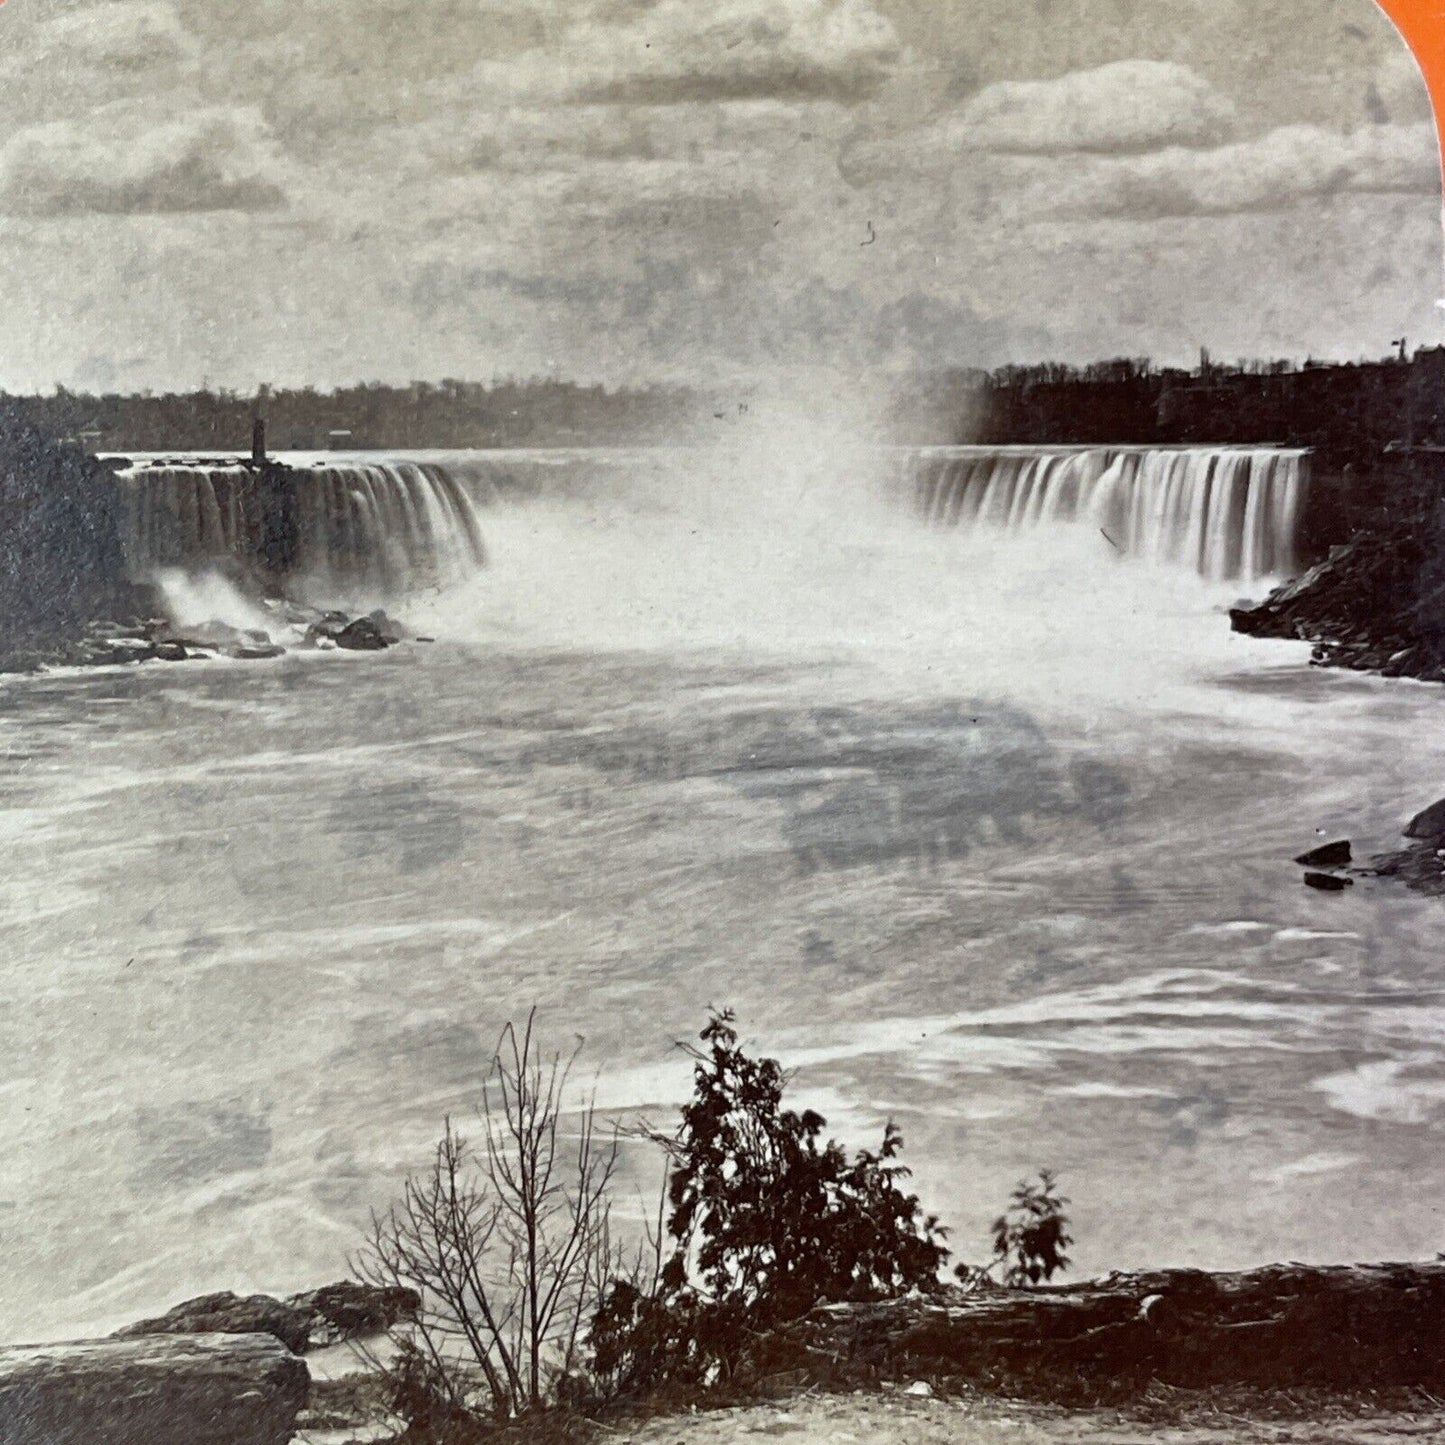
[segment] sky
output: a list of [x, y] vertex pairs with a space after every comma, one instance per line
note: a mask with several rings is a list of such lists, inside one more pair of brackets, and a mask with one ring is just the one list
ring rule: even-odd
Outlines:
[[1443, 338], [1439, 162], [1424, 84], [1402, 40], [1369, 0], [415, 0], [11, 0], [0, 8], [0, 306], [0, 387], [10, 390], [239, 388], [550, 374], [615, 385], [653, 380], [711, 383], [826, 367], [864, 378], [928, 367], [1127, 355], [1353, 357]]

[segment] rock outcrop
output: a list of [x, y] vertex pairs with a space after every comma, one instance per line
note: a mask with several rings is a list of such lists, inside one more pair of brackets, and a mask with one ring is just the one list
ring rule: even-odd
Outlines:
[[309, 1376], [305, 1363], [269, 1333], [154, 1337], [0, 1349], [0, 1439], [7, 1445], [286, 1445], [309, 1393]]
[[182, 1334], [270, 1334], [296, 1354], [344, 1341], [375, 1335], [414, 1315], [421, 1304], [418, 1295], [410, 1289], [378, 1287], [342, 1280], [283, 1300], [265, 1295], [240, 1296], [224, 1291], [187, 1300], [162, 1315], [128, 1325], [115, 1334], [116, 1339]]
[[[1359, 878], [1391, 879], [1403, 883], [1413, 891], [1433, 896], [1445, 896], [1445, 799], [1441, 799], [1414, 816], [1402, 831], [1408, 842], [1404, 848], [1373, 855], [1359, 866], [1351, 866], [1351, 845], [1346, 842], [1328, 844], [1297, 857], [1294, 861], [1307, 869], [1303, 877], [1304, 885], [1323, 891], [1343, 891]], [[1317, 871], [1327, 867], [1329, 872]]]
[[230, 1292], [219, 1292], [183, 1302], [162, 1316], [136, 1322], [117, 1331], [114, 1339], [165, 1335], [194, 1334], [269, 1334], [295, 1353], [303, 1353], [308, 1347], [312, 1316], [306, 1310], [265, 1295], [240, 1297]]
[[954, 1382], [1072, 1401], [1126, 1398], [1158, 1383], [1190, 1389], [1220, 1386], [1306, 1387], [1342, 1391], [1370, 1391], [1398, 1385], [1437, 1390], [1445, 1383], [1445, 1263], [1322, 1268], [1284, 1264], [1237, 1274], [1176, 1270], [1121, 1275], [1061, 1288], [999, 1289], [926, 1300], [823, 1307], [786, 1332], [773, 1363], [785, 1366], [789, 1346], [811, 1374], [839, 1383], [910, 1379]]
[[349, 1340], [374, 1336], [416, 1316], [421, 1304], [419, 1293], [409, 1288], [373, 1286], [353, 1281], [341, 1281], [290, 1297], [287, 1302], [290, 1307], [307, 1312], [310, 1320], [308, 1347], [312, 1349]]
[[1445, 508], [1433, 502], [1433, 494], [1402, 498], [1397, 512], [1379, 514], [1347, 543], [1332, 548], [1326, 560], [1272, 592], [1262, 603], [1237, 606], [1230, 614], [1233, 630], [1252, 636], [1313, 642], [1312, 664], [1445, 683]]

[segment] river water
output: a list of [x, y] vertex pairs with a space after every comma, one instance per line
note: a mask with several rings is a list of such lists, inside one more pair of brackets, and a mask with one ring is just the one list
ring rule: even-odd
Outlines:
[[384, 1206], [450, 1112], [466, 1118], [497, 1030], [534, 1005], [549, 1040], [584, 1039], [580, 1067], [605, 1108], [664, 1121], [688, 1084], [674, 1041], [695, 1035], [710, 1004], [736, 1008], [745, 1038], [799, 1069], [795, 1086], [850, 1144], [870, 1144], [896, 1118], [924, 1201], [949, 1223], [957, 1255], [983, 1260], [989, 1223], [1019, 1176], [1051, 1165], [1074, 1202], [1077, 1270], [1433, 1255], [1442, 1242], [1445, 992], [1441, 905], [1373, 884], [1333, 897], [1304, 890], [1290, 856], [1328, 835], [1384, 848], [1409, 814], [1445, 790], [1439, 689], [1309, 670], [1304, 647], [1233, 637], [1221, 610], [1233, 589], [1119, 559], [1081, 526], [1008, 536], [927, 531], [873, 501], [798, 484], [728, 493], [716, 487], [497, 500], [481, 519], [492, 565], [461, 590], [411, 599], [401, 611], [436, 639], [376, 655], [294, 653], [271, 663], [199, 662], [6, 679], [0, 685], [0, 888], [6, 960], [0, 1015], [0, 1338], [60, 1337], [110, 1328], [208, 1289], [298, 1289], [340, 1275], [372, 1208]]

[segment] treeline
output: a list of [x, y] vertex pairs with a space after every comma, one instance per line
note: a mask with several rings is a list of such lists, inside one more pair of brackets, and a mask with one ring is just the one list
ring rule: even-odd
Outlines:
[[[1297, 445], [1337, 453], [1375, 452], [1392, 442], [1445, 445], [1445, 348], [1423, 349], [1408, 357], [1343, 364], [1269, 360], [1220, 365], [1203, 355], [1197, 369], [1157, 367], [1144, 358], [1116, 358], [1079, 366], [1051, 363], [983, 370], [943, 369], [890, 378], [859, 378], [858, 388], [889, 395], [887, 440], [895, 443], [1098, 444], [1251, 443]], [[249, 450], [253, 418], [264, 417], [271, 450], [464, 448], [681, 443], [715, 432], [715, 418], [738, 411], [738, 394], [724, 403], [696, 388], [655, 385], [615, 389], [544, 378], [468, 382], [450, 379], [397, 386], [368, 383], [327, 391], [263, 387], [250, 395], [228, 390], [136, 395], [79, 393], [59, 388], [49, 396], [0, 396], [0, 421], [72, 440], [91, 451]]]
[[675, 440], [706, 416], [707, 402], [697, 393], [681, 387], [657, 386], [614, 389], [549, 379], [507, 379], [481, 383], [447, 380], [396, 386], [369, 383], [327, 391], [262, 387], [252, 395], [229, 390], [134, 395], [75, 393], [63, 388], [44, 396], [0, 396], [0, 417], [33, 426], [51, 435], [76, 441], [92, 451], [249, 450], [253, 417], [264, 417], [270, 449], [445, 448], [645, 443]]
[[1155, 367], [1148, 359], [1122, 358], [1073, 367], [1058, 363], [1008, 367], [992, 372], [937, 373], [900, 397], [895, 409], [895, 431], [917, 441], [993, 444], [1164, 444], [1195, 443], [1296, 445], [1338, 454], [1376, 452], [1391, 443], [1445, 445], [1445, 349], [1435, 348], [1375, 361], [1340, 364], [1253, 361], [1224, 366], [1203, 356], [1197, 370]]

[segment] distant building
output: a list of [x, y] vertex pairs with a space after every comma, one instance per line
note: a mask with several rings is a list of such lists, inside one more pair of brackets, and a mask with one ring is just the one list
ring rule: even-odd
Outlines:
[[348, 429], [333, 429], [327, 432], [327, 443], [330, 450], [350, 450], [353, 446], [353, 432]]

